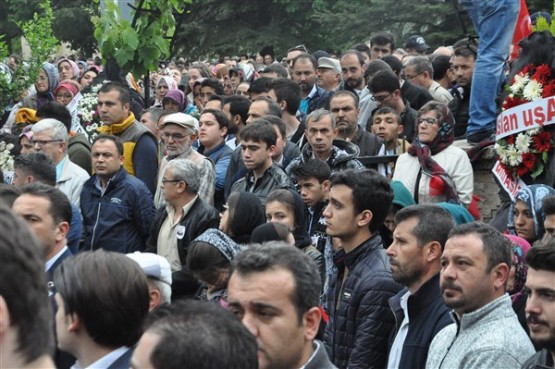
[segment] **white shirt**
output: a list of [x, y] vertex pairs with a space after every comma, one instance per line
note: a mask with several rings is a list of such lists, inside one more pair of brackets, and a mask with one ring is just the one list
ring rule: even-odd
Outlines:
[[404, 318], [402, 322], [399, 330], [396, 336], [390, 351], [389, 355], [387, 369], [396, 369], [399, 367], [400, 359], [402, 354], [404, 342], [406, 338], [408, 332], [409, 324], [408, 303], [408, 299], [411, 294], [409, 290], [401, 297], [400, 304], [404, 313]]
[[45, 271], [48, 271], [52, 266], [61, 256], [68, 248], [69, 247], [65, 246], [64, 247], [45, 263]]
[[102, 357], [87, 367], [82, 367], [78, 360], [70, 369], [92, 369], [107, 368], [111, 365], [124, 354], [129, 350], [129, 347], [123, 346], [119, 348]]

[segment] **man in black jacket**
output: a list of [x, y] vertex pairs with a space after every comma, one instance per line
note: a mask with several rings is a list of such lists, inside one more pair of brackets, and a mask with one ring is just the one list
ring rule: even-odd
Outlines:
[[193, 297], [199, 285], [186, 266], [186, 259], [190, 242], [209, 228], [217, 228], [219, 224], [219, 214], [217, 210], [198, 197], [198, 193], [201, 179], [199, 167], [189, 159], [175, 159], [168, 162], [165, 168], [161, 182], [161, 186], [167, 206], [159, 209], [155, 217], [145, 251], [155, 253], [164, 257], [169, 261], [172, 273], [172, 300], [184, 297]]
[[388, 301], [395, 317], [395, 329], [390, 336], [388, 368], [425, 368], [428, 350], [432, 340], [439, 331], [452, 322], [449, 312], [443, 301], [439, 288], [440, 258], [450, 230], [456, 226], [448, 211], [436, 205], [414, 205], [403, 209], [396, 213], [395, 218], [396, 227], [393, 236], [394, 240], [387, 250], [394, 280], [406, 287]]
[[387, 337], [394, 326], [394, 318], [388, 308], [388, 299], [395, 295], [402, 287], [392, 279], [389, 263], [378, 230], [384, 221], [393, 198], [393, 193], [387, 179], [373, 170], [345, 170], [332, 175], [329, 196], [329, 203], [323, 213], [326, 220], [326, 231], [330, 236], [339, 238], [344, 254], [343, 260], [336, 262], [338, 270], [332, 277], [329, 285], [327, 310], [329, 314], [329, 321], [326, 328], [324, 341], [331, 360], [339, 369], [378, 368], [385, 368], [387, 360]]

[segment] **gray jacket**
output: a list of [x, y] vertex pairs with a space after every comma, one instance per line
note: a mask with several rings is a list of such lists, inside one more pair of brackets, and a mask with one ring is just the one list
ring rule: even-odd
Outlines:
[[324, 346], [322, 342], [314, 340], [315, 349], [314, 353], [306, 364], [301, 369], [337, 369], [329, 359]]
[[473, 312], [464, 314], [460, 319], [454, 312], [452, 316], [456, 324], [449, 325], [437, 334], [431, 344], [426, 365], [427, 369], [461, 369], [486, 368], [493, 369], [520, 368], [525, 361], [535, 352], [533, 346], [518, 320], [512, 308], [509, 295], [507, 293]]

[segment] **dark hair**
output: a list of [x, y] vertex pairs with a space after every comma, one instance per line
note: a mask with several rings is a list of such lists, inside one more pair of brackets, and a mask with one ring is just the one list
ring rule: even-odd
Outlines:
[[442, 251], [448, 238], [450, 232], [456, 225], [450, 213], [442, 207], [436, 205], [423, 204], [405, 207], [397, 212], [394, 219], [397, 225], [401, 222], [416, 218], [417, 223], [412, 230], [412, 234], [416, 237], [418, 245], [422, 246], [432, 241], [436, 241], [440, 243]]
[[184, 368], [207, 369], [258, 369], [258, 360], [257, 356], [258, 348], [255, 338], [242, 323], [231, 314], [216, 304], [212, 304], [198, 301], [185, 300], [169, 305], [162, 306], [151, 313], [145, 326], [145, 330], [160, 337], [150, 356], [150, 363], [157, 369], [180, 369]]
[[316, 70], [318, 65], [318, 63], [316, 59], [310, 54], [306, 53], [303, 52], [292, 59], [291, 64], [291, 68], [294, 68], [296, 63], [300, 60], [308, 60], [313, 66], [314, 70]]
[[201, 88], [204, 87], [209, 87], [215, 90], [216, 95], [224, 95], [224, 88], [220, 81], [216, 79], [212, 78], [206, 78], [208, 79], [204, 79], [201, 83]]
[[395, 91], [400, 89], [400, 83], [398, 78], [393, 72], [385, 70], [387, 71], [382, 71], [377, 73], [371, 80], [368, 86], [371, 92], [374, 94], [378, 92], [385, 92], [392, 93]]
[[247, 92], [250, 94], [252, 93], [259, 94], [268, 92], [270, 89], [270, 84], [272, 80], [271, 78], [265, 77], [259, 77], [251, 82], [249, 88]]
[[433, 79], [434, 73], [433, 67], [429, 57], [425, 56], [415, 56], [411, 58], [409, 58], [409, 59], [406, 66], [413, 66], [415, 71], [415, 73], [419, 74], [421, 73], [428, 72], [429, 76]]
[[456, 237], [460, 237], [475, 234], [482, 242], [482, 246], [488, 260], [488, 263], [486, 272], [489, 272], [495, 266], [501, 263], [505, 263], [509, 268], [512, 264], [513, 256], [513, 249], [510, 240], [494, 228], [484, 223], [474, 222], [471, 223], [463, 224], [451, 230], [449, 234], [449, 239]]
[[292, 169], [292, 174], [299, 180], [311, 178], [316, 178], [320, 184], [326, 180], [330, 180], [331, 172], [329, 165], [324, 161], [319, 160], [315, 159], [310, 159], [297, 166]]
[[287, 189], [276, 189], [269, 193], [266, 199], [266, 203], [277, 202], [284, 205], [294, 216], [294, 222], [295, 228], [297, 228], [299, 221], [296, 217], [297, 212], [295, 208], [296, 208], [296, 203], [291, 190]]
[[97, 143], [95, 142], [104, 141], [112, 141], [115, 145], [120, 156], [123, 155], [124, 149], [123, 145], [120, 140], [117, 136], [105, 134], [102, 134], [98, 136], [94, 140], [91, 146], [91, 147], [95, 145]]
[[253, 244], [243, 252], [239, 253], [232, 263], [234, 272], [241, 276], [247, 276], [256, 273], [260, 273], [272, 270], [281, 269], [291, 272], [294, 282], [294, 288], [291, 295], [291, 300], [297, 312], [298, 319], [298, 323], [301, 324], [303, 316], [308, 310], [319, 305], [321, 286], [320, 276], [316, 264], [309, 256], [305, 254], [299, 249], [283, 242], [277, 242], [275, 241], [262, 244]]
[[275, 116], [280, 118], [282, 117], [281, 110], [280, 106], [274, 101], [271, 99], [265, 96], [259, 96], [252, 102], [260, 101], [264, 101], [267, 105], [267, 115], [270, 115]]
[[344, 54], [341, 55], [341, 59], [346, 56], [349, 55], [355, 55], [357, 58], [360, 65], [363, 66], [365, 63], [364, 57], [360, 51], [352, 49], [349, 49], [351, 50], [347, 50]]
[[376, 74], [379, 72], [384, 70], [388, 70], [392, 71], [392, 70], [391, 66], [381, 59], [375, 59], [377, 60], [372, 60], [367, 66], [364, 72], [364, 78], [366, 82], [366, 84], [368, 84], [370, 79]]
[[220, 102], [220, 107], [221, 105], [221, 103], [223, 99], [223, 96], [219, 95], [211, 95], [208, 99], [209, 103], [211, 101], [216, 101]]
[[[251, 103], [249, 99], [243, 96], [236, 95], [232, 95], [224, 98], [222, 102], [222, 109], [225, 105], [229, 104], [230, 106], [229, 110], [232, 117], [236, 115], [240, 116], [243, 123], [248, 119], [248, 113]], [[230, 122], [229, 133], [236, 133], [237, 129], [235, 125]]]
[[386, 178], [378, 174], [375, 170], [369, 169], [360, 170], [350, 169], [339, 172], [333, 173], [330, 178], [332, 187], [336, 185], [344, 185], [348, 187], [352, 190], [352, 198], [356, 215], [366, 210], [372, 211], [372, 218], [369, 227], [370, 232], [375, 232], [383, 224], [393, 200], [393, 192]]
[[[158, 122], [159, 119], [165, 111], [162, 108], [158, 107], [150, 107], [150, 108], [143, 110], [144, 111], [140, 114], [143, 115], [146, 113], [150, 113], [151, 115], [151, 120], [154, 122]], [[170, 112], [167, 113], [170, 114]]]
[[549, 215], [555, 215], [555, 195], [550, 195], [552, 196], [547, 196], [543, 198], [542, 202], [542, 206], [544, 214], [544, 218]]
[[218, 248], [211, 244], [203, 241], [192, 241], [188, 249], [186, 262], [189, 269], [198, 279], [204, 282], [210, 282], [214, 280], [222, 269], [230, 269], [231, 265], [229, 260], [218, 250]]
[[330, 97], [329, 102], [331, 105], [331, 102], [334, 98], [347, 96], [351, 98], [354, 102], [355, 106], [355, 109], [358, 109], [359, 105], [359, 96], [354, 93], [350, 91], [346, 90], [340, 90], [336, 92]]
[[68, 133], [70, 132], [72, 123], [72, 117], [70, 112], [65, 106], [54, 101], [48, 101], [38, 108], [35, 115], [41, 119], [50, 118], [55, 119], [59, 121], [64, 124], [68, 131]]
[[15, 200], [20, 196], [21, 192], [21, 190], [17, 187], [16, 186], [3, 183], [0, 182], [0, 204], [2, 204], [10, 208], [12, 208], [12, 206]]
[[399, 125], [403, 125], [402, 119], [399, 113], [394, 109], [390, 107], [386, 106], [382, 106], [374, 111], [372, 114], [372, 118], [378, 115], [391, 114], [395, 115], [397, 122]]
[[301, 90], [299, 85], [293, 81], [287, 78], [279, 78], [274, 80], [270, 84], [270, 90], [273, 89], [277, 98], [277, 102], [285, 101], [287, 104], [287, 112], [292, 115], [295, 115], [300, 105], [301, 97]]
[[0, 269], [0, 295], [6, 303], [9, 314], [9, 326], [16, 331], [15, 340], [16, 349], [26, 364], [34, 361], [44, 355], [52, 354], [54, 347], [54, 340], [51, 308], [48, 300], [47, 279], [44, 270], [43, 249], [24, 222], [4, 205], [0, 205], [0, 254], [2, 258], [2, 265]]
[[450, 68], [451, 66], [450, 57], [445, 55], [437, 55], [433, 57], [432, 62], [432, 67], [434, 71], [434, 75], [433, 77], [435, 81], [442, 79]]
[[218, 124], [220, 129], [229, 127], [229, 122], [226, 116], [222, 112], [222, 111], [214, 109], [203, 109], [199, 117], [199, 120], [202, 115], [210, 113], [214, 116]]
[[83, 252], [64, 260], [60, 266], [55, 270], [54, 280], [57, 290], [64, 302], [65, 314], [69, 315], [76, 314], [84, 325], [88, 334], [97, 344], [110, 347], [133, 346], [138, 340], [142, 332], [141, 327], [143, 320], [148, 315], [149, 301], [149, 290], [146, 276], [138, 264], [123, 254], [102, 250], [91, 252]]
[[551, 272], [555, 272], [555, 238], [551, 238], [546, 244], [534, 247], [529, 250], [526, 256], [526, 262], [529, 268], [537, 270], [546, 270]]
[[286, 68], [279, 64], [274, 63], [269, 65], [263, 69], [262, 73], [276, 73], [279, 79], [280, 78], [287, 78], [288, 76], [287, 70]]
[[40, 182], [32, 182], [21, 187], [21, 195], [30, 195], [47, 199], [50, 203], [48, 212], [52, 216], [55, 223], [66, 222], [70, 225], [72, 217], [72, 209], [71, 204], [67, 196], [57, 188]]
[[232, 192], [229, 196], [227, 200], [228, 209], [229, 213], [227, 225], [229, 229], [229, 236], [236, 242], [240, 244], [248, 243], [253, 229], [266, 222], [265, 213], [264, 208], [259, 198], [255, 194], [248, 192]]
[[475, 41], [467, 39], [460, 40], [453, 45], [454, 49], [453, 56], [458, 57], [462, 57], [466, 58], [471, 57], [475, 60], [477, 59], [477, 50], [478, 46]]
[[56, 167], [52, 160], [43, 153], [30, 153], [28, 154], [23, 154], [14, 158], [14, 168], [20, 170], [27, 175], [30, 175], [34, 177], [36, 181], [39, 181], [51, 186], [56, 186]]
[[271, 123], [263, 119], [256, 119], [243, 129], [241, 133], [241, 140], [249, 141], [262, 142], [266, 143], [268, 149], [271, 145], [276, 145], [277, 135]]
[[353, 46], [352, 49], [366, 54], [370, 57], [371, 51], [370, 47], [366, 44], [364, 43], [360, 43]]
[[391, 46], [391, 51], [395, 50], [395, 39], [394, 35], [388, 32], [377, 32], [371, 37], [370, 41], [370, 45], [372, 46], [376, 44], [377, 45], [385, 45], [390, 44]]
[[403, 64], [402, 63], [398, 58], [393, 55], [387, 55], [383, 57], [382, 56], [381, 60], [388, 64], [391, 68], [395, 75], [399, 76], [403, 68]]
[[252, 231], [251, 238], [251, 243], [260, 243], [272, 241], [282, 241], [287, 242], [289, 234], [291, 233], [289, 229], [285, 224], [277, 222], [268, 222], [258, 226]]
[[286, 127], [284, 121], [280, 118], [276, 116], [270, 115], [268, 115], [260, 119], [267, 121], [278, 128], [278, 130], [283, 139], [286, 140]]
[[98, 92], [99, 93], [108, 93], [115, 90], [119, 92], [119, 100], [123, 105], [127, 104], [131, 104], [131, 98], [130, 94], [129, 87], [119, 82], [109, 82], [102, 85]]

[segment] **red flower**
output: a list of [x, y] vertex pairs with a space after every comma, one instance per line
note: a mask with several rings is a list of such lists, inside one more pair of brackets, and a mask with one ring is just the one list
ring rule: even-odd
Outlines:
[[522, 163], [515, 168], [516, 174], [520, 177], [521, 177], [530, 172], [534, 169], [536, 162], [537, 159], [535, 155], [531, 153], [526, 153], [522, 155]]
[[555, 79], [550, 81], [543, 86], [542, 93], [542, 97], [544, 98], [555, 95]]
[[507, 144], [514, 144], [515, 142], [515, 135], [511, 135], [506, 137]]
[[534, 149], [540, 152], [548, 152], [552, 147], [551, 134], [547, 132], [543, 131], [533, 136], [533, 141]]
[[512, 96], [514, 97], [508, 97], [504, 100], [503, 104], [503, 108], [506, 110], [514, 107], [528, 102], [527, 100], [524, 100], [517, 96]]
[[532, 78], [538, 81], [543, 84], [542, 85], [546, 83], [549, 78], [551, 74], [551, 68], [545, 64], [541, 64], [543, 65], [538, 66], [535, 72], [532, 77]]

